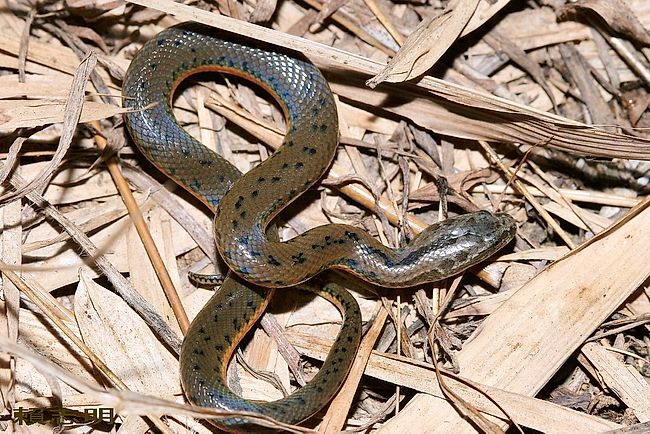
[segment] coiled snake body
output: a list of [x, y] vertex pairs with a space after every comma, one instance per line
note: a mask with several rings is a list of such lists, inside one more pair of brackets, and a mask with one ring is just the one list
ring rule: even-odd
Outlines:
[[[320, 371], [307, 385], [284, 399], [267, 403], [245, 400], [232, 393], [226, 383], [226, 368], [236, 346], [266, 307], [273, 288], [296, 285], [329, 268], [343, 269], [369, 282], [388, 287], [403, 287], [438, 280], [458, 273], [489, 256], [509, 242], [514, 235], [515, 223], [509, 215], [480, 212], [453, 218], [431, 226], [403, 249], [390, 250], [358, 228], [344, 225], [329, 225], [318, 227], [288, 241], [279, 242], [275, 233], [267, 234], [271, 220], [287, 205], [316, 182], [328, 167], [336, 152], [338, 129], [336, 108], [329, 86], [315, 66], [297, 58], [222, 39], [206, 28], [196, 25], [181, 25], [163, 31], [144, 46], [131, 63], [123, 85], [124, 105], [133, 110], [125, 115], [126, 123], [137, 147], [153, 164], [215, 211], [215, 237], [219, 251], [235, 275], [230, 275], [193, 322], [183, 344], [180, 361], [183, 386], [190, 401], [198, 405], [237, 411], [254, 411], [288, 423], [299, 423], [326, 405], [345, 379], [360, 339], [361, 318], [355, 299], [339, 287], [307, 288], [333, 302], [342, 311], [344, 322], [338, 337]], [[288, 120], [288, 129], [283, 146], [269, 158], [242, 177], [236, 168], [187, 134], [172, 116], [170, 100], [176, 85], [191, 73], [213, 70], [241, 76], [262, 86], [280, 103]], [[230, 430], [251, 430], [251, 421], [241, 416], [217, 419], [217, 425]]]

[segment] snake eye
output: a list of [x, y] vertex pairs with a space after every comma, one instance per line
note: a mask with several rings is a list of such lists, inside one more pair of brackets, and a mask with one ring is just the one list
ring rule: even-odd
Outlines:
[[457, 238], [464, 236], [467, 232], [467, 228], [460, 226], [453, 226], [451, 232], [450, 231], [450, 236]]

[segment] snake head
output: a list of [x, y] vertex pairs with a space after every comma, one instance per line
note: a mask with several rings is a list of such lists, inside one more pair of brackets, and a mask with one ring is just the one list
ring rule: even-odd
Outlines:
[[479, 212], [453, 217], [436, 224], [430, 226], [420, 234], [407, 246], [400, 250], [401, 256], [399, 260], [403, 278], [396, 282], [392, 282], [393, 286], [410, 286], [425, 282], [434, 282], [455, 275], [488, 258], [507, 244], [513, 239], [516, 232], [516, 223], [510, 215], [502, 213], [493, 214], [486, 211]]

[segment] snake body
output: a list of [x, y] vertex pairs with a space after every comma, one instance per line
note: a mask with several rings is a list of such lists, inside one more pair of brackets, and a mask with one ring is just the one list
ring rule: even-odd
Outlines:
[[[441, 279], [458, 273], [488, 257], [509, 242], [514, 235], [515, 223], [509, 215], [480, 212], [453, 218], [431, 226], [403, 249], [390, 250], [358, 228], [345, 225], [326, 225], [311, 230], [287, 242], [280, 242], [270, 226], [272, 220], [280, 211], [317, 181], [327, 169], [336, 152], [338, 129], [336, 107], [328, 84], [315, 66], [298, 58], [222, 39], [212, 31], [197, 25], [181, 25], [165, 30], [143, 46], [130, 65], [123, 85], [124, 105], [133, 110], [125, 115], [127, 127], [139, 149], [153, 164], [215, 211], [215, 238], [219, 252], [235, 275], [230, 275], [192, 323], [182, 347], [180, 362], [183, 387], [190, 401], [198, 405], [236, 411], [253, 411], [293, 425], [311, 416], [328, 402], [344, 381], [359, 343], [361, 319], [357, 303], [346, 291], [333, 286], [307, 288], [331, 301], [343, 313], [344, 321], [338, 337], [320, 371], [307, 385], [284, 399], [266, 403], [244, 400], [229, 390], [226, 380], [226, 368], [235, 348], [266, 307], [273, 288], [296, 285], [329, 268], [341, 268], [379, 286], [403, 287]], [[170, 99], [178, 83], [191, 73], [214, 70], [236, 75], [257, 83], [271, 94], [284, 110], [289, 125], [283, 146], [269, 158], [242, 177], [236, 168], [187, 134], [171, 113]], [[253, 422], [244, 416], [217, 418], [217, 425], [228, 430], [251, 431]]]

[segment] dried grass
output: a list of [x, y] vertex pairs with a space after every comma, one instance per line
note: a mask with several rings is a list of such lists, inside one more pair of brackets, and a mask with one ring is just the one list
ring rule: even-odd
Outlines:
[[[211, 217], [197, 202], [157, 173], [133, 148], [120, 122], [120, 79], [136, 49], [164, 27], [190, 19], [303, 53], [324, 71], [338, 99], [342, 146], [325, 180], [282, 215], [282, 236], [290, 237], [316, 225], [339, 221], [361, 226], [387, 244], [396, 245], [440, 217], [441, 195], [453, 213], [483, 209], [504, 209], [518, 221], [517, 241], [499, 257], [459, 279], [408, 291], [388, 291], [346, 282], [360, 302], [368, 330], [348, 382], [328, 410], [305, 425], [322, 432], [370, 429], [383, 432], [500, 432], [513, 422], [524, 429], [545, 432], [604, 432], [650, 421], [648, 327], [650, 300], [646, 290], [650, 216], [647, 193], [650, 61], [650, 3], [639, 0], [548, 2], [469, 1], [392, 3], [386, 1], [226, 2], [185, 5], [166, 0], [49, 1], [34, 8], [26, 1], [0, 0], [0, 130], [2, 134], [0, 233], [0, 351], [0, 429], [15, 428], [7, 418], [12, 408], [113, 406], [121, 416], [122, 429], [143, 433], [153, 424], [162, 432], [209, 430], [191, 418], [218, 414], [184, 406], [176, 362], [185, 310], [191, 319], [211, 294], [188, 284], [188, 271], [211, 272], [217, 255], [211, 237]], [[280, 110], [241, 82], [204, 82], [185, 89], [176, 102], [176, 114], [190, 132], [246, 172], [280, 145], [284, 124]], [[248, 365], [274, 373], [286, 390], [314, 372], [339, 327], [340, 317], [325, 301], [292, 292], [277, 298], [271, 311], [243, 347]], [[247, 397], [272, 400], [282, 395], [275, 387], [239, 369], [239, 389]], [[264, 419], [261, 424], [305, 432]], [[140, 234], [130, 229], [141, 212]], [[310, 361], [301, 368], [295, 348]], [[158, 267], [145, 259], [158, 251]], [[432, 341], [438, 370], [432, 363]]]

